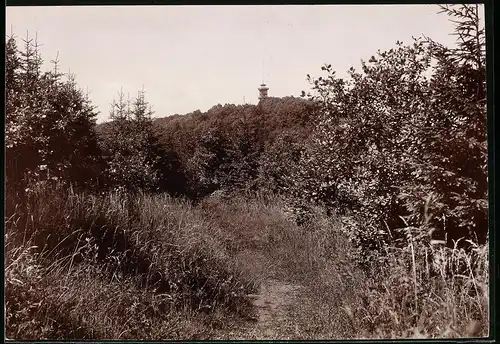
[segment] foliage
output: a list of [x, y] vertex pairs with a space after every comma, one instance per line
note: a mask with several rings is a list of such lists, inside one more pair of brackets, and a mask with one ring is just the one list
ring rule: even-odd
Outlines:
[[297, 141], [298, 134], [296, 130], [284, 131], [278, 135], [274, 142], [267, 144], [259, 160], [259, 167], [257, 183], [260, 190], [265, 190], [273, 193], [282, 195], [287, 194], [291, 184], [292, 186], [293, 176], [301, 155], [303, 142]]
[[[419, 148], [413, 156], [411, 163], [413, 182], [402, 190], [402, 198], [410, 211], [414, 210], [424, 194], [432, 194], [435, 198], [433, 213], [435, 217], [443, 219], [438, 228], [446, 231], [450, 240], [465, 237], [481, 242], [486, 241], [487, 231], [487, 211], [488, 207], [486, 115], [486, 69], [484, 28], [480, 27], [478, 5], [456, 7], [444, 6], [443, 11], [456, 19], [456, 33], [459, 37], [457, 48], [447, 49], [434, 41], [428, 40], [437, 64], [430, 85], [430, 103], [429, 108], [416, 128]], [[410, 187], [414, 194], [408, 193]]]
[[42, 59], [39, 54], [37, 42], [29, 38], [24, 41], [24, 50], [18, 50], [15, 37], [10, 37], [6, 44], [6, 179], [8, 186], [22, 190], [29, 180], [61, 180], [81, 186], [95, 186], [99, 181], [99, 173], [102, 167], [95, 131], [95, 118], [97, 114], [88, 97], [78, 88], [73, 75], [68, 75], [67, 80], [62, 80], [62, 75], [57, 71], [58, 61], [54, 61], [54, 70], [50, 72], [41, 72]]
[[258, 106], [250, 105], [216, 105], [205, 113], [198, 111], [182, 116], [172, 116], [155, 120], [161, 134], [160, 142], [166, 150], [173, 152], [179, 157], [182, 173], [184, 173], [185, 196], [194, 199], [200, 199], [219, 189], [250, 190], [256, 191], [264, 181], [266, 173], [273, 173], [269, 170], [264, 171], [267, 167], [260, 164], [271, 157], [268, 153], [268, 158], [261, 158], [279, 137], [283, 131], [291, 130], [295, 134], [289, 138], [299, 145], [311, 131], [311, 120], [314, 115], [314, 103], [297, 98], [286, 97], [284, 98], [270, 98]]
[[188, 160], [187, 171], [190, 173], [192, 186], [196, 193], [196, 197], [202, 197], [213, 192], [221, 187], [223, 182], [220, 178], [223, 173], [222, 169], [230, 163], [230, 144], [225, 136], [222, 134], [220, 129], [215, 129], [208, 132], [199, 139], [199, 144], [193, 154], [192, 158]]
[[162, 176], [160, 167], [164, 156], [153, 127], [151, 108], [145, 99], [145, 91], [140, 91], [134, 101], [126, 100], [124, 94], [121, 90], [118, 96], [118, 100], [114, 100], [111, 106], [110, 118], [112, 121], [106, 131], [100, 135], [100, 142], [108, 163], [107, 175], [109, 183], [112, 187], [116, 187], [128, 190], [138, 190], [155, 191], [159, 189], [160, 180]]
[[[448, 243], [464, 236], [484, 242], [487, 229], [487, 190], [485, 84], [484, 56], [480, 47], [471, 46], [473, 39], [467, 39], [456, 49], [448, 49], [428, 39], [416, 39], [412, 45], [405, 46], [399, 41], [396, 48], [385, 52], [379, 52], [366, 63], [362, 62], [362, 74], [350, 68], [348, 80], [338, 79], [329, 64], [321, 68], [327, 73], [326, 77], [310, 78], [315, 93], [308, 96], [321, 105], [321, 120], [304, 152], [296, 179], [295, 192], [307, 201], [323, 204], [330, 208], [347, 209], [353, 213], [352, 235], [359, 245], [369, 251], [393, 242], [391, 230], [406, 227], [406, 223], [431, 232], [431, 239], [448, 237]], [[464, 16], [456, 28], [463, 38], [464, 25], [471, 26], [469, 36], [475, 36], [477, 44], [482, 44], [484, 31], [477, 29], [477, 7], [464, 5], [459, 12], [447, 12], [454, 15], [461, 12]]]

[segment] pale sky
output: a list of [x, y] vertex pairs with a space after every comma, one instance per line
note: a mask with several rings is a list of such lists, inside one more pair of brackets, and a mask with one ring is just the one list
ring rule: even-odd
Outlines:
[[396, 40], [411, 43], [412, 37], [424, 34], [446, 45], [454, 45], [453, 27], [445, 14], [437, 14], [439, 8], [435, 5], [311, 5], [294, 6], [170, 6], [6, 7], [6, 33], [10, 33], [12, 27], [16, 36], [37, 35], [42, 57], [50, 68], [50, 62], [59, 52], [60, 70], [74, 73], [79, 86], [90, 91], [90, 97], [100, 112], [99, 122], [108, 119], [111, 102], [121, 88], [132, 96], [144, 86], [147, 100], [152, 104], [156, 117], [187, 113], [198, 109], [204, 111], [219, 103], [257, 103], [259, 85], [264, 80], [269, 88], [269, 97], [299, 96], [302, 90], [311, 90], [305, 75], [321, 76], [321, 66], [329, 62], [341, 77], [350, 66], [360, 68], [360, 59], [367, 60], [379, 50], [394, 48]]

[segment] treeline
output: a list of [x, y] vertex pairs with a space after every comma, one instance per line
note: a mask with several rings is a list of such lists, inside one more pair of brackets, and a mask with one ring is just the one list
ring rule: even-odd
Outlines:
[[[151, 132], [162, 152], [154, 155], [163, 157], [163, 163], [156, 168], [162, 176], [153, 183], [156, 191], [165, 192], [197, 201], [217, 190], [248, 191], [256, 191], [265, 183], [266, 161], [273, 159], [273, 151], [284, 138], [293, 137], [299, 142], [305, 140], [312, 130], [312, 120], [315, 114], [315, 106], [313, 102], [293, 97], [269, 98], [257, 105], [236, 105], [232, 104], [218, 105], [203, 113], [199, 110], [182, 116], [178, 115], [154, 119], [150, 124]], [[98, 125], [99, 136], [108, 142], [119, 142], [112, 139], [112, 132], [117, 130], [117, 121], [112, 117], [113, 121]], [[139, 183], [128, 182], [129, 187]], [[121, 139], [119, 146], [123, 147]], [[124, 163], [125, 170], [129, 170]]]
[[23, 190], [32, 182], [56, 181], [71, 184], [76, 187], [103, 191], [118, 188], [132, 191], [165, 192], [192, 200], [198, 200], [218, 189], [256, 189], [263, 178], [263, 161], [272, 160], [272, 152], [277, 143], [288, 137], [294, 137], [299, 143], [311, 133], [315, 106], [313, 102], [293, 97], [267, 99], [258, 105], [218, 105], [204, 113], [197, 111], [181, 116], [177, 115], [153, 119], [153, 112], [143, 89], [131, 100], [121, 90], [113, 100], [109, 114], [110, 121], [96, 126], [97, 111], [86, 94], [78, 88], [73, 76], [59, 73], [56, 60], [52, 71], [43, 72], [41, 68], [43, 61], [33, 40], [24, 40], [24, 49], [18, 49], [15, 37], [11, 37], [6, 44], [6, 70], [7, 114], [6, 118], [7, 164], [7, 184], [17, 190]]

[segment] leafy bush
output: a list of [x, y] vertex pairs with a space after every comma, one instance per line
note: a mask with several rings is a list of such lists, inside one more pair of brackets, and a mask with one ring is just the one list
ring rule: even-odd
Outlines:
[[297, 131], [284, 131], [278, 135], [274, 142], [269, 144], [265, 147], [264, 151], [259, 160], [259, 164], [257, 182], [259, 189], [282, 195], [287, 194], [293, 182], [293, 176], [302, 152], [302, 142], [297, 140]]
[[304, 151], [295, 181], [295, 193], [303, 199], [324, 205], [329, 208], [346, 209], [352, 212], [353, 236], [366, 252], [375, 249], [382, 250], [384, 245], [392, 242], [390, 231], [404, 227], [406, 223], [431, 233], [430, 238], [447, 240], [450, 246], [454, 240], [464, 237], [484, 243], [487, 235], [487, 177], [484, 36], [484, 29], [479, 28], [478, 7], [465, 5], [456, 10], [445, 7], [445, 12], [458, 18], [457, 33], [469, 32], [457, 49], [448, 49], [428, 39], [416, 39], [410, 47], [398, 42], [396, 48], [385, 52], [379, 52], [366, 63], [362, 63], [362, 74], [350, 68], [348, 80], [338, 79], [330, 65], [323, 67], [327, 77], [310, 78], [315, 94], [309, 96], [321, 105], [320, 122]]

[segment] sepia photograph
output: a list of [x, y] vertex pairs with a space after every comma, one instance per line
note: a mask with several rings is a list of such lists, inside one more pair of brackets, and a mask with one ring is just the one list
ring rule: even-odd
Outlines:
[[487, 81], [486, 35], [485, 4], [308, 5], [7, 6], [5, 33], [5, 240], [4, 324], [6, 340], [316, 340], [485, 338], [490, 336], [489, 265]]

